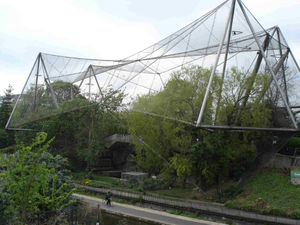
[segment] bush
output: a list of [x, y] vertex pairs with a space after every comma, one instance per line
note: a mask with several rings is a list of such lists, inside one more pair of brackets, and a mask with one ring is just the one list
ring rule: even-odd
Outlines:
[[290, 138], [286, 146], [286, 147], [291, 148], [300, 148], [300, 137], [293, 137], [291, 138]]
[[87, 176], [88, 179], [93, 180], [94, 178], [93, 170], [89, 170], [91, 171], [88, 171]]
[[137, 187], [139, 184], [137, 180], [138, 179], [133, 178], [130, 178], [128, 181], [128, 187], [131, 188]]
[[300, 219], [300, 209], [296, 209], [292, 212], [291, 217], [295, 219]]
[[80, 181], [80, 184], [83, 185], [87, 185], [92, 181], [89, 179], [84, 179]]
[[[28, 218], [34, 218], [38, 215], [41, 215], [47, 211], [58, 212], [69, 206], [71, 204], [75, 202], [69, 199], [74, 191], [74, 189], [70, 190], [67, 182], [70, 178], [64, 173], [66, 172], [63, 168], [63, 163], [66, 161], [61, 157], [51, 155], [47, 150], [52, 140], [46, 141], [47, 137], [47, 133], [38, 133], [32, 144], [28, 146], [21, 144], [17, 145], [17, 150], [15, 154], [10, 156], [6, 159], [0, 160], [0, 163], [7, 169], [0, 174], [1, 194], [0, 198], [4, 201], [1, 205], [5, 207], [2, 211], [17, 215], [15, 223], [13, 224], [28, 224]], [[6, 206], [6, 202], [10, 203]]]
[[156, 190], [169, 188], [170, 186], [169, 182], [163, 181], [165, 180], [149, 178], [145, 178], [139, 183], [139, 187], [144, 190]]
[[[288, 155], [294, 155], [295, 149], [300, 149], [300, 137], [293, 137], [289, 139], [287, 143], [284, 147], [280, 152], [280, 153]], [[300, 152], [298, 150], [297, 154], [299, 155]]]
[[10, 146], [0, 149], [1, 154], [2, 153], [6, 153], [11, 154], [15, 152], [16, 150], [16, 146]]
[[243, 191], [242, 190], [240, 187], [233, 184], [231, 184], [227, 186], [223, 189], [223, 197], [227, 198], [231, 198], [238, 194], [239, 194]]

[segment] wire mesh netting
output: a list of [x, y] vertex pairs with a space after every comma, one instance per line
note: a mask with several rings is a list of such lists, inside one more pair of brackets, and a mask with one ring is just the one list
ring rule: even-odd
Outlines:
[[153, 45], [133, 55], [121, 60], [110, 60], [88, 59], [60, 56], [42, 53], [39, 54], [9, 121], [7, 127], [12, 129], [21, 127], [25, 124], [57, 114], [80, 109], [88, 106], [94, 102], [105, 104], [107, 99], [117, 92], [122, 92], [126, 95], [123, 100], [127, 107], [118, 110], [129, 110], [135, 112], [142, 113], [146, 116], [155, 116], [181, 122], [200, 127], [223, 128], [231, 128], [235, 127], [244, 128], [290, 128], [297, 129], [298, 119], [297, 114], [300, 107], [299, 85], [300, 83], [299, 68], [286, 41], [278, 27], [264, 29], [240, 0], [227, 0], [198, 19]]

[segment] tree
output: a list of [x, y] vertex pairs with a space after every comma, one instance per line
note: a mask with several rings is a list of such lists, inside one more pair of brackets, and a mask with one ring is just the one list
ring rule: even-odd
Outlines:
[[264, 95], [267, 89], [268, 91], [269, 79], [266, 74], [256, 74], [256, 76], [247, 76], [246, 72], [239, 71], [233, 67], [227, 75], [222, 87], [218, 104], [218, 111], [215, 120], [215, 124], [222, 125], [231, 125], [249, 127], [272, 127], [271, 120], [272, 113], [270, 106], [271, 96]]
[[[191, 175], [191, 171], [192, 164], [189, 157], [193, 144], [197, 138], [197, 133], [196, 129], [178, 121], [173, 121], [153, 116], [146, 116], [136, 111], [145, 111], [171, 118], [193, 122], [196, 121], [205, 92], [205, 88], [208, 82], [210, 71], [199, 67], [191, 67], [175, 72], [172, 77], [166, 85], [164, 90], [156, 94], [150, 94], [138, 97], [133, 104], [132, 111], [129, 112], [127, 119], [129, 131], [132, 135], [139, 136], [150, 146], [152, 150], [141, 144], [136, 144], [135, 149], [135, 153], [132, 158], [140, 170], [156, 174], [160, 174], [168, 179], [175, 175], [184, 185], [187, 177]], [[211, 110], [212, 97], [210, 97], [207, 104], [208, 111]], [[212, 120], [208, 113], [203, 120], [207, 121]], [[217, 88], [214, 85], [213, 89]]]
[[101, 95], [94, 95], [91, 101], [91, 105], [80, 111], [80, 118], [78, 121], [78, 129], [75, 135], [76, 139], [77, 137], [76, 149], [80, 158], [84, 160], [86, 164], [86, 170], [91, 170], [93, 166], [97, 160], [101, 155], [105, 149], [104, 144], [104, 138], [118, 132], [120, 129], [120, 118], [119, 113], [123, 110], [125, 105], [123, 103], [124, 93], [121, 91], [114, 91], [113, 89], [109, 89], [106, 91], [101, 93]]
[[[42, 130], [48, 133], [49, 138], [55, 137], [50, 150], [55, 154], [60, 154], [69, 159], [70, 167], [75, 170], [82, 169], [91, 170], [105, 149], [104, 144], [104, 140], [106, 137], [116, 133], [124, 132], [120, 125], [120, 112], [124, 109], [124, 104], [122, 103], [124, 96], [123, 92], [110, 89], [100, 95], [93, 95], [91, 100], [87, 99], [83, 95], [79, 94], [71, 100], [61, 102], [60, 107], [64, 113], [59, 113], [46, 119], [26, 124], [25, 128], [37, 130]], [[21, 134], [25, 136], [23, 137], [18, 136], [23, 140], [30, 139], [30, 134]], [[54, 89], [57, 87], [54, 84]]]
[[13, 95], [12, 93], [13, 89], [11, 85], [9, 85], [5, 92], [5, 96], [2, 99], [1, 105], [0, 108], [0, 148], [3, 148], [13, 144], [14, 142], [14, 132], [12, 131], [5, 130], [5, 127], [8, 120], [12, 111], [13, 107]]
[[[72, 99], [80, 94], [80, 91], [78, 86], [68, 82], [61, 81], [57, 80], [59, 81], [52, 82], [51, 84], [53, 92], [57, 99], [57, 102], [60, 104], [64, 102], [64, 101], [68, 101]], [[48, 86], [46, 92], [49, 96], [51, 96], [51, 92]]]
[[[171, 78], [161, 92], [139, 96], [133, 104], [132, 108], [127, 117], [129, 132], [133, 135], [138, 136], [152, 148], [136, 143], [135, 154], [131, 157], [140, 170], [161, 175], [168, 178], [175, 177], [184, 184], [187, 178], [192, 176], [196, 182], [205, 188], [215, 184], [219, 185], [230, 176], [237, 173], [232, 170], [232, 165], [245, 156], [249, 160], [240, 167], [247, 167], [248, 163], [255, 158], [256, 148], [255, 144], [263, 135], [252, 132], [235, 133], [225, 132], [208, 132], [180, 122], [180, 120], [195, 123], [198, 116], [208, 82], [210, 71], [197, 66], [193, 66], [173, 73]], [[271, 111], [266, 100], [255, 102], [256, 97], [265, 89], [266, 79], [264, 74], [257, 74], [255, 82], [249, 90], [247, 104], [241, 107], [243, 100], [243, 87], [248, 83], [250, 78], [233, 68], [227, 75], [227, 79], [223, 81], [220, 75], [216, 74], [207, 103], [203, 120], [203, 124], [215, 124], [243, 126], [270, 126]], [[143, 115], [140, 111], [156, 114], [161, 116]], [[220, 105], [216, 108], [216, 100]], [[172, 121], [168, 118], [177, 118]]]
[[69, 188], [67, 183], [68, 179], [66, 175], [63, 171], [63, 163], [65, 162], [61, 157], [57, 156], [55, 157], [47, 151], [52, 140], [46, 141], [47, 137], [47, 133], [38, 133], [32, 144], [26, 146], [20, 143], [16, 146], [17, 150], [15, 154], [11, 155], [6, 159], [1, 160], [1, 167], [6, 169], [0, 175], [0, 180], [2, 185], [2, 189], [5, 194], [4, 197], [9, 204], [6, 204], [5, 211], [8, 215], [15, 215], [15, 223], [26, 224], [39, 213], [41, 219], [50, 219], [44, 217], [49, 211], [54, 212], [59, 212], [74, 202], [69, 200], [74, 190]]

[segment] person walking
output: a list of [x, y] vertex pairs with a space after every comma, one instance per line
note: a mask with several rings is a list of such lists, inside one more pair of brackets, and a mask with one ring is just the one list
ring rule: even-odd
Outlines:
[[111, 199], [112, 195], [110, 191], [109, 190], [106, 194], [105, 198], [106, 202], [107, 207], [108, 206], [111, 206]]

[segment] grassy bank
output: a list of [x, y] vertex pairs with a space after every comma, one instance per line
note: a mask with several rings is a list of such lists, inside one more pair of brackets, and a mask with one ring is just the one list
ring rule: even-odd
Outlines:
[[147, 186], [144, 184], [131, 183], [129, 179], [129, 184], [125, 185], [121, 182], [119, 178], [110, 177], [93, 174], [87, 175], [87, 174], [83, 172], [79, 172], [77, 173], [73, 173], [73, 181], [76, 181], [75, 182], [83, 185], [87, 185], [95, 187], [112, 188], [120, 190], [129, 191], [133, 191], [147, 193], [151, 193], [158, 194], [163, 196], [179, 198], [190, 199], [196, 199], [195, 196], [197, 195], [197, 191], [195, 190], [191, 187], [184, 187], [186, 188], [178, 187], [167, 188], [161, 189], [157, 189], [147, 190], [142, 186]]
[[248, 211], [253, 211], [264, 214], [270, 214], [275, 215], [286, 216], [297, 219], [300, 219], [300, 185], [294, 186], [290, 181], [290, 176], [288, 172], [277, 170], [269, 169], [263, 171], [255, 176], [251, 182], [245, 187], [244, 191], [233, 199], [226, 202], [225, 206], [232, 208], [240, 209]]

